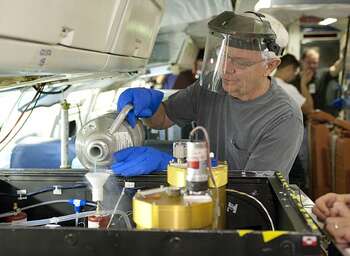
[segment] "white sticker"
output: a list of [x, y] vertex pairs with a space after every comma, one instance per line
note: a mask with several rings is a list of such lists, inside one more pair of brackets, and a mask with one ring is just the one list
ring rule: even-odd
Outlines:
[[99, 222], [96, 222], [88, 221], [88, 228], [99, 228], [100, 226]]
[[309, 86], [309, 93], [311, 94], [315, 94], [316, 92], [316, 84], [314, 83], [310, 83]]
[[129, 182], [125, 181], [124, 187], [127, 188], [134, 188], [135, 186], [135, 182]]
[[56, 195], [62, 195], [62, 191], [61, 188], [57, 187], [59, 186], [54, 186], [53, 194]]

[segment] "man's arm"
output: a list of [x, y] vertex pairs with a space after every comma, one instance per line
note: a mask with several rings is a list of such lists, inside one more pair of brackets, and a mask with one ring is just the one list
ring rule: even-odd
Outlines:
[[306, 100], [305, 101], [301, 108], [303, 113], [306, 115], [307, 115], [313, 112], [314, 110], [314, 104], [313, 99], [309, 91], [309, 89], [307, 85], [311, 80], [313, 76], [314, 75], [312, 71], [306, 70], [301, 74], [300, 85], [301, 94], [305, 97]]
[[340, 72], [343, 65], [343, 59], [342, 57], [340, 58], [329, 68], [329, 72], [332, 77], [334, 77], [338, 76], [339, 72]]
[[169, 118], [166, 113], [164, 106], [162, 102], [156, 112], [151, 118], [143, 119], [144, 123], [151, 128], [155, 129], [159, 129], [159, 130], [168, 128], [173, 125], [173, 123]]

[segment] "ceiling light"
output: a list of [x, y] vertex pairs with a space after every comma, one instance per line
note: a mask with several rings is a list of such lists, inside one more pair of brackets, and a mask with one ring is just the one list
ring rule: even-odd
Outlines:
[[271, 0], [259, 0], [257, 4], [255, 5], [254, 10], [256, 12], [262, 9], [266, 9], [271, 7]]
[[333, 23], [337, 21], [337, 19], [335, 18], [327, 18], [323, 20], [318, 23], [320, 25], [328, 25]]

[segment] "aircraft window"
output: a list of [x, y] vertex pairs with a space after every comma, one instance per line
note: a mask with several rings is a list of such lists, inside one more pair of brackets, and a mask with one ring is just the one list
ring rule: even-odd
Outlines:
[[98, 95], [96, 99], [95, 105], [93, 110], [94, 114], [102, 114], [108, 112], [106, 111], [116, 110], [116, 106], [115, 99], [116, 92], [113, 90], [111, 91], [103, 92], [99, 94]]

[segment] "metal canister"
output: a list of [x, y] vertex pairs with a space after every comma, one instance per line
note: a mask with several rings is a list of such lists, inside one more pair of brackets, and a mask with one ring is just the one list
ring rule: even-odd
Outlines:
[[129, 147], [142, 145], [145, 137], [143, 126], [139, 120], [133, 129], [125, 120], [115, 132], [111, 133], [110, 129], [117, 116], [117, 112], [111, 112], [98, 117], [86, 123], [78, 132], [76, 140], [76, 150], [79, 161], [87, 168], [92, 169], [96, 167], [99, 168], [105, 168], [111, 165], [113, 159], [112, 157], [113, 153], [122, 149]]
[[200, 141], [198, 142], [187, 142], [187, 165], [186, 186], [188, 193], [195, 192], [208, 191], [208, 184], [207, 161], [207, 147], [205, 142]]

